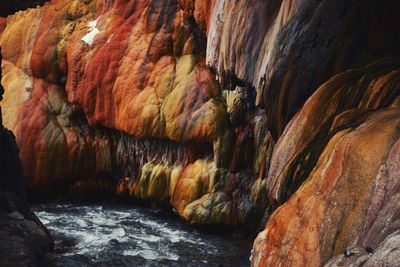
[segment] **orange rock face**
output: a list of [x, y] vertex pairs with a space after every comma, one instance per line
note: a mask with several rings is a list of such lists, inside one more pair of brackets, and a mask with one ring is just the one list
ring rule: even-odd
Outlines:
[[[274, 212], [254, 245], [253, 266], [321, 266], [334, 256], [330, 264], [355, 263], [390, 265], [397, 257], [388, 251], [399, 247], [396, 232], [399, 228], [397, 222], [398, 215], [389, 222], [391, 230], [382, 239], [355, 244], [352, 238], [356, 235], [361, 236], [367, 231], [376, 233], [381, 230], [362, 230], [359, 226], [366, 220], [365, 212], [371, 205], [373, 184], [385, 184], [377, 178], [381, 164], [387, 160], [387, 156], [393, 144], [397, 141], [398, 115], [395, 104], [400, 94], [398, 87], [398, 60], [384, 60], [365, 67], [370, 63], [388, 56], [397, 55], [399, 50], [396, 26], [399, 18], [394, 10], [398, 10], [398, 3], [387, 1], [350, 2], [346, 1], [237, 1], [222, 0], [214, 2], [208, 33], [206, 62], [217, 74], [223, 88], [244, 87], [246, 92], [256, 91], [255, 106], [265, 108], [267, 129], [263, 134], [276, 141], [276, 145], [269, 145], [268, 138], [263, 139], [268, 149], [256, 151], [258, 157], [262, 151], [267, 156], [273, 149], [272, 156], [264, 160], [266, 176], [260, 183], [267, 188], [268, 204]], [[353, 260], [341, 257], [343, 250], [352, 247], [359, 252]], [[377, 253], [373, 260], [366, 260], [365, 248], [372, 242]], [[367, 140], [373, 140], [378, 144], [367, 144]], [[357, 67], [366, 68], [346, 72]]]
[[224, 107], [220, 99], [220, 89], [210, 72], [206, 69], [201, 57], [201, 40], [198, 35], [202, 35], [196, 24], [180, 14], [178, 3], [173, 1], [167, 5], [138, 1], [137, 5], [142, 7], [135, 6], [134, 14], [124, 14], [129, 8], [123, 4], [114, 7], [92, 20], [94, 26], [82, 39], [98, 32], [91, 45], [82, 40], [81, 36], [73, 37], [67, 53], [68, 65], [68, 76], [66, 88], [69, 100], [78, 108], [83, 110], [90, 124], [100, 123], [107, 127], [120, 130], [140, 138], [167, 138], [171, 140], [185, 142], [193, 140], [213, 141], [224, 128]]
[[[57, 196], [66, 194], [107, 196], [114, 195], [170, 205], [184, 219], [194, 224], [220, 224], [266, 226], [255, 241], [252, 262], [253, 266], [310, 266], [350, 264], [391, 265], [396, 257], [388, 252], [398, 248], [398, 191], [399, 95], [399, 2], [387, 0], [348, 1], [248, 0], [167, 0], [163, 1], [137, 0], [54, 0], [44, 5], [0, 19], [0, 45], [3, 49], [3, 82], [5, 89], [2, 105], [4, 124], [15, 132], [31, 193]], [[344, 250], [355, 253], [354, 257], [341, 256]]]
[[[143, 1], [117, 2], [112, 5], [102, 1], [90, 1], [86, 3], [54, 1], [41, 8], [28, 11], [9, 18], [1, 42], [7, 70], [5, 84], [9, 88], [4, 105], [9, 111], [4, 122], [16, 132], [22, 149], [21, 154], [32, 181], [48, 184], [52, 180], [60, 180], [77, 174], [75, 170], [83, 171], [79, 166], [62, 167], [57, 164], [68, 165], [69, 160], [76, 162], [90, 162], [83, 174], [91, 178], [101, 169], [110, 170], [113, 166], [97, 166], [112, 163], [108, 155], [111, 149], [107, 147], [112, 141], [110, 136], [99, 137], [85, 129], [72, 129], [74, 125], [80, 128], [82, 123], [73, 120], [82, 111], [88, 126], [100, 125], [146, 139], [156, 138], [185, 142], [214, 142], [224, 130], [227, 121], [218, 83], [205, 67], [201, 55], [202, 51], [201, 30], [180, 12], [181, 7], [174, 1], [165, 5]], [[49, 164], [54, 157], [58, 158], [57, 163]], [[64, 173], [56, 173], [62, 169]]]
[[[363, 255], [367, 246], [378, 250], [396, 231], [396, 223], [387, 225], [379, 221], [384, 218], [395, 218], [398, 207], [392, 206], [390, 199], [397, 195], [397, 168], [390, 167], [399, 164], [398, 157], [394, 155], [400, 138], [399, 81], [398, 60], [385, 60], [372, 64], [364, 69], [346, 72], [333, 78], [318, 89], [301, 110], [293, 119], [278, 142], [272, 158], [268, 184], [270, 199], [273, 203], [283, 202], [289, 192], [295, 191], [288, 201], [276, 210], [270, 218], [264, 231], [259, 234], [254, 244], [252, 262], [254, 266], [284, 265], [305, 266], [320, 266], [333, 257], [342, 254], [345, 249], [351, 249]], [[384, 259], [383, 254], [370, 262], [390, 263], [394, 261], [393, 254]], [[314, 166], [310, 171], [303, 167], [310, 163], [313, 157], [317, 158]], [[393, 189], [382, 189], [393, 184]], [[296, 192], [297, 187], [305, 178], [304, 182]], [[325, 113], [317, 112], [324, 107]], [[340, 259], [344, 263], [350, 262]], [[384, 208], [381, 212], [378, 207]], [[387, 194], [387, 198], [381, 196]]]
[[[259, 143], [264, 142], [265, 121], [232, 127], [227, 100], [214, 74], [207, 67], [205, 61], [207, 35], [213, 2], [200, 0], [192, 1], [72, 1], [56, 0], [35, 9], [30, 9], [6, 18], [0, 39], [4, 57], [3, 68], [6, 91], [2, 105], [5, 112], [4, 123], [16, 133], [31, 191], [40, 195], [61, 195], [68, 192], [80, 195], [89, 190], [94, 195], [109, 195], [109, 190], [115, 190], [117, 194], [156, 202], [169, 203], [185, 218], [196, 218], [197, 209], [185, 212], [186, 206], [207, 194], [219, 191], [227, 196], [210, 194], [209, 199], [219, 198], [206, 207], [215, 214], [206, 220], [189, 219], [194, 223], [216, 223], [239, 224], [248, 221], [255, 208], [259, 218], [266, 208], [265, 201], [252, 201], [249, 196], [266, 190], [256, 180], [259, 172], [265, 173], [266, 153], [256, 158], [250, 152], [258, 149], [253, 141], [255, 134]], [[219, 212], [226, 214], [227, 207], [241, 202], [243, 207], [240, 212], [229, 212], [229, 216], [219, 216]], [[246, 186], [240, 180], [242, 170], [256, 175], [246, 175]], [[239, 180], [232, 186], [227, 186], [234, 180]]]

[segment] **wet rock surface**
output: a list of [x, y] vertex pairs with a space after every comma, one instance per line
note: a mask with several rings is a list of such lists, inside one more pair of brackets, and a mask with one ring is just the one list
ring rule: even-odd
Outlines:
[[390, 0], [384, 1], [371, 0], [362, 2], [356, 1], [296, 1], [292, 0], [274, 1], [253, 0], [248, 1], [215, 0], [210, 23], [207, 47], [207, 64], [216, 70], [222, 82], [230, 87], [242, 84], [257, 92], [257, 103], [265, 106], [270, 130], [275, 139], [281, 135], [287, 124], [308, 98], [323, 83], [336, 74], [348, 69], [363, 66], [383, 57], [398, 53], [399, 33], [396, 24], [400, 21], [395, 11], [399, 9], [399, 4]]
[[[255, 95], [242, 90], [233, 103], [241, 102], [240, 107], [229, 116], [226, 106], [228, 100], [214, 74], [205, 64], [209, 8], [212, 4], [207, 1], [67, 1], [57, 0], [46, 4], [42, 7], [25, 11], [6, 18], [0, 40], [3, 49], [6, 92], [3, 107], [6, 111], [4, 120], [6, 125], [15, 132], [31, 194], [36, 198], [43, 196], [58, 198], [67, 195], [91, 195], [100, 198], [113, 196], [115, 191], [122, 196], [169, 204], [182, 216], [195, 224], [209, 224], [222, 223], [235, 225], [249, 223], [255, 226], [260, 223], [250, 218], [262, 218], [267, 205], [252, 196], [265, 194], [261, 185], [273, 141], [262, 134], [266, 131], [266, 122], [252, 102]], [[198, 208], [185, 212], [185, 207], [199, 199], [207, 193], [211, 202], [202, 206], [214, 215], [201, 219]], [[218, 195], [224, 195], [224, 199], [213, 200]], [[233, 206], [243, 207], [239, 213]], [[259, 146], [266, 142], [267, 148]]]
[[[277, 143], [271, 163], [269, 190], [271, 203], [283, 202], [288, 190], [295, 193], [273, 213], [266, 226], [265, 230], [259, 234], [254, 244], [252, 259], [254, 265], [277, 265], [287, 263], [302, 266], [318, 266], [326, 263], [331, 266], [351, 265], [360, 266], [364, 264], [371, 266], [378, 265], [391, 266], [397, 259], [399, 217], [397, 200], [398, 194], [398, 172], [399, 160], [398, 156], [399, 126], [399, 60], [386, 59], [372, 64], [365, 68], [346, 72], [336, 76], [321, 86], [289, 124], [281, 138]], [[309, 164], [309, 160], [319, 154], [313, 168], [309, 169], [300, 166]], [[324, 113], [317, 112], [322, 104], [326, 108]], [[304, 130], [304, 123], [307, 123], [309, 132]], [[297, 190], [290, 188], [302, 184]], [[319, 128], [314, 130], [313, 125]]]
[[121, 1], [99, 0], [77, 1], [54, 0], [44, 5], [0, 19], [0, 44], [3, 48], [4, 124], [15, 133], [30, 190], [33, 195], [57, 198], [65, 196], [120, 197], [168, 205], [182, 218], [193, 224], [214, 225], [244, 225], [251, 229], [265, 228], [254, 242], [252, 265], [296, 265], [300, 266], [341, 265], [393, 265], [397, 257], [398, 244], [397, 164], [399, 101], [399, 2], [387, 0], [347, 1], [281, 0], [257, 0]]

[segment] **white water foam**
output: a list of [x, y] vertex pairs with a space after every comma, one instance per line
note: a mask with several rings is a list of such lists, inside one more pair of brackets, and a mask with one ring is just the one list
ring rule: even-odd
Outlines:
[[208, 263], [217, 263], [232, 259], [240, 250], [223, 238], [203, 234], [189, 227], [184, 226], [176, 221], [159, 218], [157, 211], [150, 211], [134, 208], [104, 208], [98, 205], [92, 206], [54, 205], [48, 207], [41, 207], [35, 211], [38, 216], [47, 227], [55, 238], [56, 242], [56, 254], [62, 257], [62, 262], [66, 259], [71, 259], [73, 264], [67, 266], [108, 266], [115, 261], [120, 261], [117, 266], [147, 266], [147, 263], [153, 263], [157, 266], [171, 266], [172, 262], [187, 266], [203, 266]]
[[144, 258], [147, 260], [156, 260], [165, 259], [174, 261], [178, 261], [180, 257], [178, 255], [171, 253], [160, 254], [153, 250], [125, 250], [123, 253], [123, 255], [128, 256], [139, 256]]

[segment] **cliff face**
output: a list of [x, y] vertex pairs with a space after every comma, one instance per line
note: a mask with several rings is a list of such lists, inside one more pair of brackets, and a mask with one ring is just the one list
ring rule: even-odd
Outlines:
[[[298, 266], [319, 266], [327, 262], [331, 257], [342, 254], [346, 249], [357, 254], [348, 260], [343, 256], [339, 256], [328, 264], [333, 266], [354, 263], [358, 266], [364, 263], [368, 266], [393, 266], [398, 257], [389, 251], [399, 249], [399, 210], [398, 199], [399, 132], [400, 60], [386, 59], [372, 64], [364, 68], [345, 72], [336, 76], [320, 87], [288, 125], [278, 142], [272, 158], [268, 187], [270, 198], [277, 199], [287, 191], [292, 191], [291, 185], [298, 183], [304, 172], [308, 172], [306, 180], [287, 202], [278, 208], [270, 218], [264, 231], [259, 234], [255, 242], [252, 261], [254, 265], [276, 265], [289, 263]], [[307, 169], [313, 158], [317, 158], [313, 169]], [[368, 255], [368, 247], [376, 251], [372, 255]]]
[[5, 19], [0, 44], [3, 48], [4, 59], [3, 68], [5, 73], [3, 81], [7, 89], [2, 108], [6, 110], [4, 123], [15, 132], [31, 192], [39, 194], [91, 193], [96, 194], [112, 194], [118, 180], [117, 194], [171, 204], [183, 218], [194, 223], [219, 223], [234, 224], [259, 222], [266, 208], [265, 187], [261, 186], [267, 154], [271, 152], [272, 141], [269, 135], [265, 135], [266, 123], [261, 113], [254, 112], [254, 94], [240, 88], [232, 92], [223, 91], [215, 76], [205, 65], [207, 18], [212, 4], [206, 1], [58, 1], [45, 4], [42, 8], [32, 9]]
[[[400, 4], [391, 0], [339, 1], [288, 0], [248, 1], [215, 0], [125, 1], [99, 0], [77, 1], [53, 0], [42, 7], [21, 12], [0, 20], [0, 44], [3, 48], [3, 80], [6, 90], [3, 103], [5, 125], [15, 132], [31, 192], [56, 196], [71, 194], [100, 196], [116, 194], [126, 197], [170, 204], [182, 218], [196, 224], [246, 224], [255, 227], [269, 218], [268, 223], [255, 242], [252, 260], [254, 265], [291, 265], [317, 266], [327, 263], [332, 265], [352, 262], [356, 264], [388, 264], [397, 257], [389, 251], [399, 246], [396, 236], [399, 229], [396, 201], [398, 124], [400, 33], [398, 29]], [[357, 253], [352, 257], [340, 257], [345, 248]]]
[[[391, 201], [397, 197], [397, 175], [396, 143], [398, 139], [398, 113], [397, 102], [400, 95], [398, 75], [399, 64], [398, 59], [388, 59], [368, 64], [389, 55], [398, 55], [399, 32], [395, 25], [399, 22], [394, 10], [398, 10], [398, 4], [391, 1], [276, 1], [216, 1], [208, 33], [207, 62], [217, 73], [223, 87], [233, 88], [238, 85], [257, 92], [256, 104], [265, 107], [268, 129], [277, 142], [270, 160], [266, 181], [269, 204], [275, 211], [269, 219], [265, 230], [260, 233], [254, 244], [252, 262], [254, 266], [321, 266], [329, 261], [328, 265], [395, 265], [398, 256], [395, 252], [400, 246], [398, 235], [399, 225], [398, 205]], [[345, 249], [356, 254], [348, 259], [343, 255]], [[364, 68], [345, 71], [357, 67]]]
[[270, 131], [276, 139], [280, 136], [288, 122], [312, 93], [324, 82], [334, 75], [350, 68], [362, 66], [380, 58], [398, 52], [399, 36], [397, 27], [398, 19], [396, 12], [400, 6], [396, 2], [370, 0], [361, 2], [344, 0], [336, 1], [289, 0], [277, 1], [240, 1], [220, 0], [215, 3], [211, 19], [208, 38], [207, 61], [222, 77], [223, 84], [235, 85], [244, 84], [258, 92], [257, 103], [265, 107]]

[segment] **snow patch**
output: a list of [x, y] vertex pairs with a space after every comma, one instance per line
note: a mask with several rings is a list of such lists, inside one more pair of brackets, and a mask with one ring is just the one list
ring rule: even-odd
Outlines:
[[97, 23], [98, 19], [97, 19], [93, 21], [90, 21], [88, 24], [89, 29], [88, 32], [81, 40], [85, 42], [86, 44], [91, 45], [93, 44], [93, 41], [96, 35], [100, 32], [98, 28], [97, 27]]
[[111, 34], [111, 35], [108, 39], [106, 43], [109, 43], [111, 40], [113, 36], [113, 34]]

